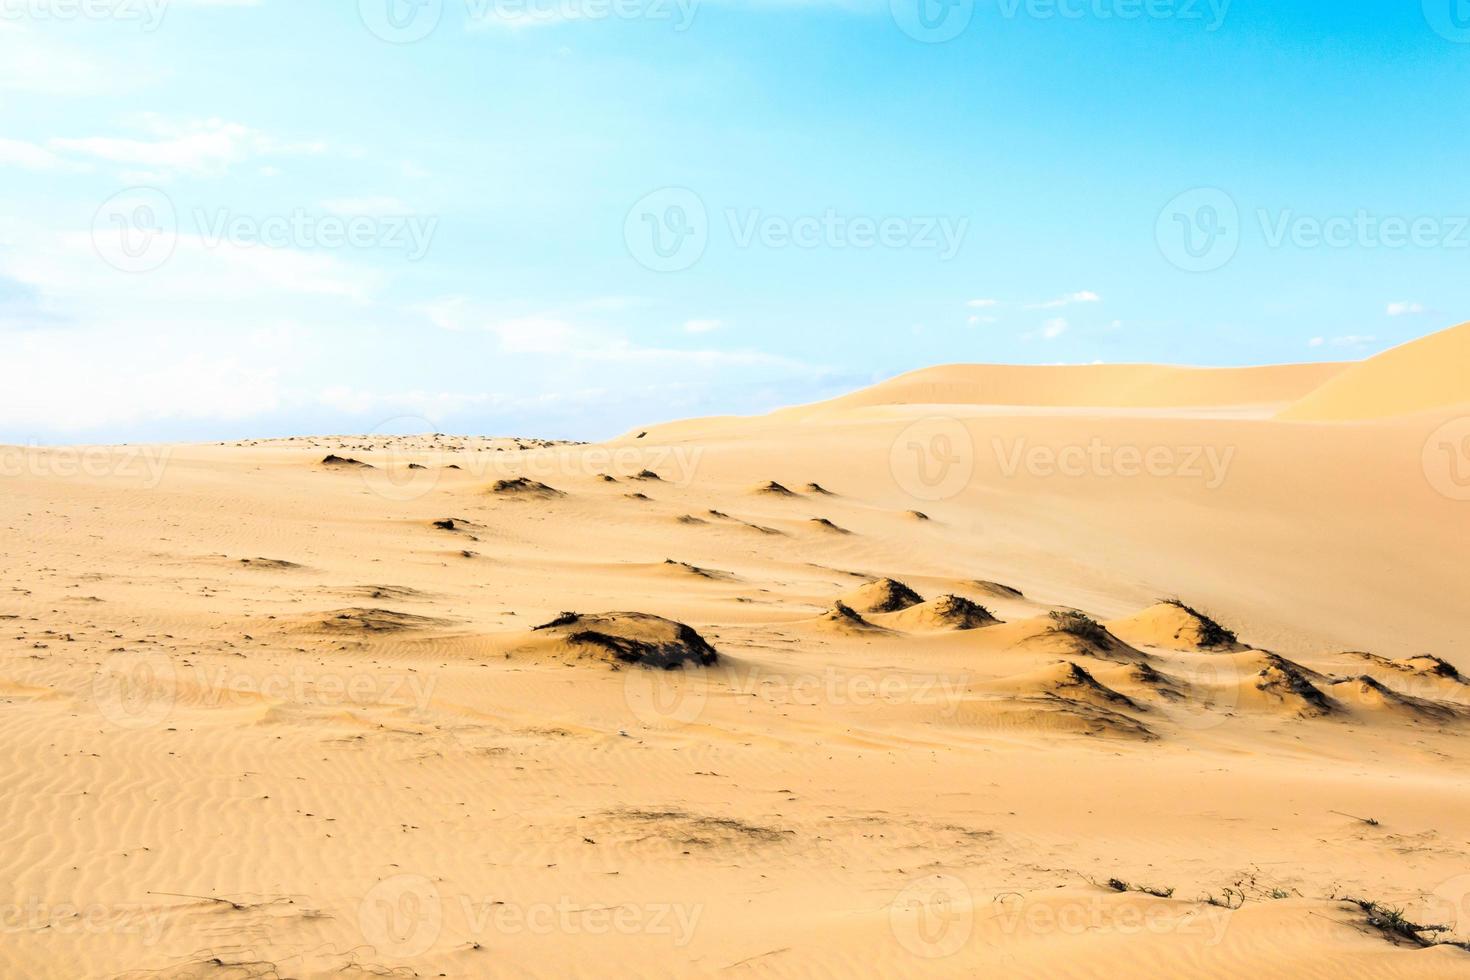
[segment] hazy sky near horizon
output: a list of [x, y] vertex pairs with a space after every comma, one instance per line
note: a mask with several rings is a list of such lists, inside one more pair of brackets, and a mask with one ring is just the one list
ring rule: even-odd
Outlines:
[[1221, 365], [1358, 358], [1464, 320], [1470, 284], [1470, 5], [1463, 0], [1362, 4], [1272, 0], [277, 0], [0, 0], [0, 441], [18, 443], [216, 439], [323, 432], [448, 431], [595, 439], [668, 417], [751, 412], [824, 397], [929, 364], [963, 361], [1049, 363], [1145, 361]]

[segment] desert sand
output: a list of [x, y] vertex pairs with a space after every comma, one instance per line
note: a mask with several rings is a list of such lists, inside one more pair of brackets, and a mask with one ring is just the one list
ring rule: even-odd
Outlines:
[[216, 445], [4, 450], [0, 502], [0, 977], [86, 978], [855, 976], [1470, 977], [1470, 863], [1470, 324], [1361, 363], [1242, 369], [951, 366], [924, 370], [830, 402], [767, 415], [654, 424], [597, 446], [483, 437], [321, 437]]

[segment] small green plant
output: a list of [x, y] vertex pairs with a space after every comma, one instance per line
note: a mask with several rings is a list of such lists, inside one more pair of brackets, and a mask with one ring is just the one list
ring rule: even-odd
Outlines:
[[1470, 943], [1449, 941], [1438, 938], [1440, 934], [1451, 932], [1451, 927], [1444, 925], [1427, 925], [1415, 923], [1407, 918], [1402, 909], [1388, 906], [1369, 900], [1347, 897], [1345, 901], [1352, 903], [1366, 913], [1368, 924], [1393, 940], [1405, 940], [1421, 947], [1450, 946], [1470, 950]]
[[1135, 885], [1117, 878], [1110, 878], [1105, 886], [1117, 892], [1137, 892], [1161, 898], [1170, 898], [1174, 895], [1175, 889]]
[[1203, 613], [1186, 604], [1177, 597], [1160, 600], [1165, 604], [1170, 605], [1182, 610], [1197, 620], [1200, 637], [1200, 646], [1207, 648], [1231, 647], [1238, 643], [1237, 634]]
[[1212, 894], [1205, 896], [1204, 901], [1211, 906], [1232, 910], [1242, 907], [1245, 901], [1245, 892], [1231, 888], [1225, 887], [1221, 896], [1216, 896]]
[[1059, 610], [1049, 613], [1052, 624], [1049, 632], [1072, 636], [1096, 647], [1103, 648], [1108, 646], [1109, 635], [1104, 627], [1089, 616], [1077, 610]]

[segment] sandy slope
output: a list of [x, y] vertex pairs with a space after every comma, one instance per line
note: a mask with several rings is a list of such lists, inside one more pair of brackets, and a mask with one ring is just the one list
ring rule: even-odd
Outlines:
[[1393, 349], [1348, 368], [1296, 402], [1281, 414], [1287, 419], [1334, 421], [1378, 418], [1437, 410], [1470, 402], [1470, 322]]
[[[1470, 683], [1465, 623], [1470, 512], [1430, 444], [1470, 407], [1334, 425], [1269, 417], [1335, 369], [1286, 368], [1175, 411], [1147, 384], [1096, 407], [1001, 409], [963, 385], [967, 367], [916, 394], [911, 383], [775, 418], [676, 423], [595, 447], [495, 441], [326, 439], [97, 452], [8, 452], [0, 511], [0, 977], [975, 976], [1452, 977], [1470, 974], [1470, 952], [1390, 942], [1345, 895], [1385, 902], [1470, 940]], [[664, 673], [619, 663], [620, 642], [678, 643], [676, 626], [633, 616], [556, 620], [565, 611], [642, 613], [691, 626], [720, 652], [717, 663]], [[1239, 634], [1235, 643], [1206, 646], [1199, 621], [1157, 600], [1175, 596]], [[1064, 607], [1103, 621], [1091, 637], [1056, 631]], [[890, 576], [924, 599], [884, 602]], [[998, 621], [967, 615], [949, 594], [986, 607]], [[1074, 379], [1040, 376], [1050, 391], [1075, 390]], [[326, 453], [374, 464], [322, 466]]]

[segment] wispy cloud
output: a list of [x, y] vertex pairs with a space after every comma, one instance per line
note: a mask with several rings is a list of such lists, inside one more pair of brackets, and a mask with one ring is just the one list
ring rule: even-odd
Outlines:
[[1396, 317], [1412, 315], [1421, 315], [1429, 312], [1424, 305], [1417, 302], [1404, 301], [1388, 303], [1386, 314], [1391, 317]]
[[1029, 304], [1023, 309], [1032, 310], [1044, 310], [1061, 308], [1071, 305], [1085, 303], [1096, 303], [1101, 302], [1102, 298], [1099, 294], [1091, 291], [1081, 291], [1072, 293], [1044, 302]]

